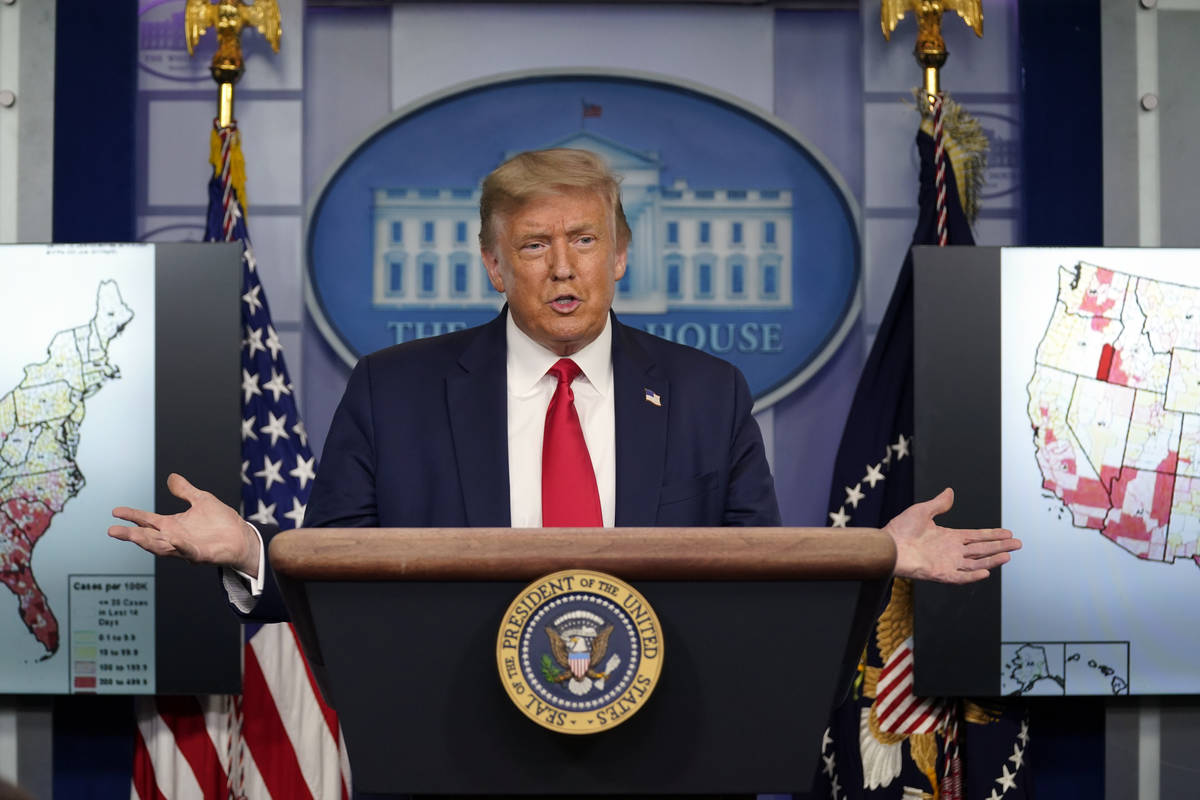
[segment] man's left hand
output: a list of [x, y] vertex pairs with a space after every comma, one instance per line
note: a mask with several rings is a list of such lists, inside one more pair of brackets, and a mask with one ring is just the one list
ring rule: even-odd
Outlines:
[[895, 576], [957, 584], [969, 583], [987, 578], [990, 570], [1011, 560], [1009, 553], [1021, 547], [1021, 542], [1006, 529], [987, 529], [965, 530], [946, 528], [936, 524], [933, 519], [953, 507], [953, 489], [947, 488], [932, 500], [912, 505], [889, 522], [884, 528], [896, 544], [897, 556]]

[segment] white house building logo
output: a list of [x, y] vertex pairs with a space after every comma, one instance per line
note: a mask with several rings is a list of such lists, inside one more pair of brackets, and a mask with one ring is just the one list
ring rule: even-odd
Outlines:
[[[441, 97], [402, 112], [365, 140], [325, 185], [309, 223], [307, 298], [319, 328], [349, 363], [370, 350], [481, 324], [492, 318], [505, 301], [489, 283], [478, 249], [480, 184], [486, 173], [517, 151], [545, 147], [570, 147], [595, 151], [622, 177], [621, 199], [632, 232], [626, 272], [618, 287], [613, 309], [625, 323], [729, 359], [742, 368], [757, 398], [773, 400], [819, 366], [836, 347], [857, 310], [860, 242], [852, 202], [820, 158], [746, 111], [653, 81], [566, 76], [561, 81], [567, 93], [603, 100], [585, 104], [581, 120], [576, 98], [561, 116], [565, 135], [547, 138], [547, 108], [556, 108], [557, 80], [497, 82]], [[496, 125], [475, 141], [468, 136], [455, 149], [441, 142], [437, 132], [492, 113], [520, 121], [525, 105], [540, 110], [539, 124], [524, 131]], [[446, 150], [415, 158], [409, 138], [420, 140], [421, 147]], [[680, 140], [681, 130], [698, 139], [695, 148]], [[704, 155], [716, 145], [718, 158]]]

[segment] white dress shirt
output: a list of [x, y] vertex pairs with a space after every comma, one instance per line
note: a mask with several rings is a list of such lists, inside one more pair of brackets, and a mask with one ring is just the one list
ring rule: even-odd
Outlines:
[[[518, 328], [509, 313], [506, 324], [508, 406], [507, 410], [510, 517], [512, 527], [526, 528], [542, 526], [541, 489], [542, 451], [546, 413], [558, 380], [546, 373], [561, 357], [532, 340]], [[604, 527], [613, 527], [615, 520], [615, 412], [611, 350], [612, 333], [610, 317], [597, 338], [570, 357], [583, 372], [572, 384], [575, 405], [596, 478]]]
[[[541, 527], [541, 466], [546, 412], [558, 380], [546, 373], [561, 357], [531, 339], [518, 328], [509, 313], [506, 320], [507, 431], [511, 527]], [[610, 317], [596, 339], [570, 357], [583, 372], [572, 384], [574, 400], [596, 479], [604, 527], [613, 527], [615, 522], [615, 410], [611, 351], [612, 331]], [[257, 578], [229, 567], [223, 570], [223, 580], [230, 602], [243, 613], [251, 612], [262, 592], [265, 569], [265, 550], [258, 530], [248, 523], [260, 539], [260, 551]]]

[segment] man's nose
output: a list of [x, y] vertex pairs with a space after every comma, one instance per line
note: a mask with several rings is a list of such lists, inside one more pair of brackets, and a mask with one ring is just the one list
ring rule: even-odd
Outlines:
[[564, 280], [573, 277], [574, 271], [574, 262], [572, 252], [565, 239], [556, 239], [550, 241], [549, 254], [549, 265], [552, 278], [558, 280]]

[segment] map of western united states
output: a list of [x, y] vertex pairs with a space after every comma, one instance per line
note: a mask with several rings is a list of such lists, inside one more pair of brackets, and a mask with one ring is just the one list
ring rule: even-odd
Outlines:
[[1140, 559], [1169, 562], [1182, 557], [1200, 561], [1200, 287], [1153, 280], [1081, 262], [1070, 268], [1060, 268], [1056, 306], [1038, 347], [1034, 372], [1028, 386], [1028, 415], [1033, 428], [1037, 460], [1045, 487], [1063, 502], [1077, 527], [1095, 530]]
[[94, 316], [87, 323], [54, 333], [43, 361], [25, 366], [22, 381], [0, 399], [0, 580], [18, 599], [20, 619], [45, 650], [45, 658], [55, 654], [59, 645], [59, 624], [31, 568], [33, 549], [64, 505], [86, 485], [76, 459], [87, 398], [97, 393], [108, 380], [121, 377], [119, 368], [109, 362], [108, 347], [135, 316], [125, 304], [115, 281], [102, 281], [97, 288]]

